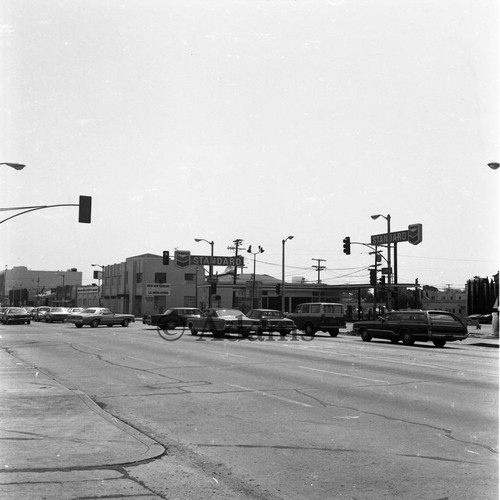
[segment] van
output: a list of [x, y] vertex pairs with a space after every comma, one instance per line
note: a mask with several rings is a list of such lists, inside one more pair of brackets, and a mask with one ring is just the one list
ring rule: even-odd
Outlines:
[[312, 303], [303, 303], [298, 305], [293, 313], [288, 314], [288, 318], [293, 320], [299, 330], [303, 330], [306, 335], [313, 336], [318, 331], [323, 331], [328, 333], [333, 337], [337, 336], [340, 328], [346, 326], [346, 321], [343, 304], [337, 303], [331, 303], [316, 302]]

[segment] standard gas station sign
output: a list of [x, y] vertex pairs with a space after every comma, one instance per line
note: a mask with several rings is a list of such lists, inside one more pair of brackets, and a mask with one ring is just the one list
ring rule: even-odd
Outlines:
[[398, 231], [389, 233], [384, 233], [375, 235], [371, 235], [371, 245], [386, 245], [388, 241], [392, 244], [393, 243], [408, 242], [414, 245], [421, 243], [423, 239], [422, 228], [422, 224], [412, 224], [408, 226], [408, 230]]
[[175, 251], [175, 265], [182, 268], [192, 265], [201, 266], [212, 266], [235, 267], [244, 267], [244, 256], [227, 256], [193, 255], [188, 251]]

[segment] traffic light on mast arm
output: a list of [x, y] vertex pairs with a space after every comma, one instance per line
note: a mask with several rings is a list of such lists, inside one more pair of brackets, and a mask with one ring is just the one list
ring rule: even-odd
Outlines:
[[343, 251], [346, 255], [350, 255], [351, 251], [350, 244], [351, 246], [350, 237], [345, 237], [343, 240]]
[[370, 269], [370, 284], [375, 286], [377, 283], [377, 273], [375, 269]]
[[91, 215], [92, 197], [80, 195], [79, 198], [79, 216], [78, 223], [91, 223]]
[[169, 265], [170, 258], [169, 257], [169, 251], [163, 251], [163, 265]]

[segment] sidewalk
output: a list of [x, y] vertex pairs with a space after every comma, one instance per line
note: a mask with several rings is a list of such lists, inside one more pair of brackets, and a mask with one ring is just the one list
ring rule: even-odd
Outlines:
[[469, 337], [464, 343], [478, 345], [488, 347], [499, 348], [499, 338], [492, 335], [492, 324], [483, 324], [479, 330], [474, 326], [468, 326]]
[[[40, 484], [40, 475], [47, 479], [47, 472], [52, 479], [46, 483], [52, 486], [70, 481], [66, 475], [78, 472], [81, 481], [96, 481], [96, 473], [94, 469], [138, 462], [160, 456], [165, 452], [163, 446], [101, 410], [89, 397], [79, 391], [68, 388], [12, 356], [5, 349], [0, 350], [0, 499], [31, 498], [71, 498], [64, 493], [60, 496], [51, 490], [43, 493], [44, 489]], [[89, 479], [82, 480], [82, 471], [87, 471]], [[85, 487], [87, 492], [91, 489], [88, 482]], [[73, 488], [78, 489], [73, 482]]]

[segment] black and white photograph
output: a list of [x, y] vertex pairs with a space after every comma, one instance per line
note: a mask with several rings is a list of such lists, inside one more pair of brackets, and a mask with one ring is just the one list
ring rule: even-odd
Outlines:
[[495, 500], [499, 497], [499, 387], [500, 151], [500, 5], [493, 0], [1, 0], [0, 61], [0, 499], [5, 500]]

